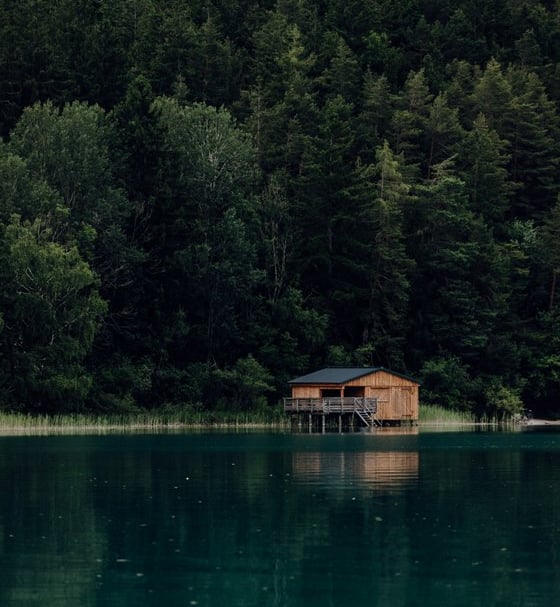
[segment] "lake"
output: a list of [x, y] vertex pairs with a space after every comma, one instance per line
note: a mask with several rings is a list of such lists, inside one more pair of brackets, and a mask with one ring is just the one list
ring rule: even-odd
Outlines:
[[78, 436], [0, 437], [0, 603], [3, 607], [174, 606], [353, 606], [551, 606], [560, 595], [560, 434], [555, 429], [519, 432], [430, 432], [306, 435], [251, 433], [197, 433]]

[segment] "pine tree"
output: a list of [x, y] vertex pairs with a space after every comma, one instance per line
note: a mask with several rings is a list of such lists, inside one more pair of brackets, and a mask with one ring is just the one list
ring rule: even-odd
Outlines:
[[508, 75], [516, 94], [512, 104], [513, 121], [510, 131], [507, 135], [511, 148], [511, 157], [509, 166], [510, 178], [518, 186], [513, 203], [516, 216], [537, 218], [554, 205], [560, 184], [557, 174], [560, 158], [560, 148], [558, 142], [560, 131], [560, 123], [554, 102], [550, 101], [539, 78], [534, 74], [510, 70]]
[[476, 365], [483, 354], [493, 330], [495, 320], [502, 311], [504, 290], [501, 284], [500, 256], [497, 251], [490, 231], [470, 209], [464, 182], [454, 176], [450, 169], [440, 165], [436, 170], [433, 180], [417, 188], [418, 202], [409, 220], [413, 233], [409, 242], [411, 254], [417, 263], [413, 285], [413, 314], [412, 329], [409, 337], [412, 348], [425, 356], [442, 353], [459, 357], [464, 362]]
[[328, 63], [319, 80], [324, 96], [330, 98], [340, 95], [348, 102], [354, 102], [358, 94], [360, 77], [358, 63], [357, 59], [342, 37], [337, 35], [332, 37], [332, 42], [329, 46], [333, 47], [331, 52], [329, 52]]
[[404, 89], [398, 103], [398, 109], [393, 113], [392, 126], [394, 148], [398, 154], [403, 153], [406, 164], [420, 172], [425, 158], [425, 149], [424, 140], [433, 96], [430, 92], [423, 68], [417, 72], [410, 72], [405, 84]]
[[403, 176], [400, 159], [395, 156], [386, 141], [376, 152], [376, 164], [369, 167], [357, 167], [354, 194], [360, 197], [362, 206], [360, 220], [363, 224], [362, 235], [366, 255], [367, 307], [363, 319], [362, 346], [371, 351], [371, 361], [379, 361], [390, 367], [404, 368], [404, 338], [408, 324], [408, 308], [410, 292], [410, 275], [413, 264], [406, 251], [404, 225], [404, 216], [411, 202], [410, 189]]
[[507, 157], [504, 153], [505, 145], [494, 130], [490, 128], [484, 115], [481, 114], [475, 119], [472, 130], [468, 132], [463, 142], [459, 156], [459, 162], [461, 169], [461, 175], [471, 202], [471, 207], [474, 212], [481, 215], [487, 224], [494, 229], [496, 233], [503, 233], [504, 229], [503, 223], [508, 210], [511, 193], [511, 188], [508, 182], [507, 163]]
[[489, 126], [495, 130], [501, 138], [507, 139], [513, 119], [513, 94], [510, 82], [503, 73], [501, 66], [495, 59], [491, 59], [475, 85], [473, 93], [473, 104], [476, 114], [481, 113], [485, 116]]
[[434, 166], [453, 156], [458, 152], [464, 134], [458, 118], [458, 110], [450, 108], [447, 101], [446, 95], [440, 93], [434, 100], [431, 106], [426, 127], [426, 133], [428, 140], [427, 178], [430, 178]]
[[347, 297], [346, 288], [338, 281], [344, 282], [344, 274], [340, 269], [338, 260], [345, 245], [346, 233], [340, 229], [340, 216], [346, 214], [342, 193], [349, 185], [352, 162], [351, 151], [353, 147], [352, 108], [340, 95], [327, 101], [320, 114], [321, 121], [318, 127], [318, 134], [311, 140], [304, 153], [301, 174], [294, 186], [297, 198], [294, 211], [295, 220], [298, 230], [298, 264], [306, 293], [315, 295], [321, 309], [329, 309], [332, 301]]
[[555, 205], [548, 214], [545, 220], [542, 231], [545, 256], [544, 260], [549, 270], [550, 276], [550, 283], [548, 307], [550, 312], [557, 307], [557, 289], [558, 277], [560, 274], [560, 197]]
[[373, 162], [375, 158], [375, 151], [382, 143], [387, 133], [393, 108], [393, 99], [386, 76], [375, 76], [369, 71], [364, 75], [364, 80], [362, 97], [363, 101], [361, 110], [357, 118], [357, 136], [359, 155], [365, 163]]

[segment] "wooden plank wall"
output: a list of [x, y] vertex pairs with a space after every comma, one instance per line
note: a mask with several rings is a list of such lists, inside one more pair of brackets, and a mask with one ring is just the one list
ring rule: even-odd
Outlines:
[[315, 385], [302, 385], [300, 386], [292, 386], [292, 398], [319, 398], [321, 395], [321, 386]]
[[416, 382], [394, 375], [384, 371], [378, 371], [378, 372], [358, 378], [347, 383], [346, 385], [351, 386], [387, 387], [404, 387], [419, 386]]

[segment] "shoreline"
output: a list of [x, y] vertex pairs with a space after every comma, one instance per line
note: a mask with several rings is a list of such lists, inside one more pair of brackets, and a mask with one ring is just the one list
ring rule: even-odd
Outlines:
[[521, 423], [523, 424], [521, 425], [528, 426], [529, 426], [552, 425], [554, 426], [559, 425], [560, 425], [560, 420], [556, 420], [536, 419], [531, 419]]
[[[233, 432], [252, 431], [292, 432], [291, 418], [272, 415], [270, 419], [258, 413], [252, 414], [211, 413], [194, 417], [177, 415], [153, 415], [141, 414], [96, 416], [91, 414], [43, 415], [35, 417], [29, 414], [9, 413], [0, 414], [0, 436], [46, 435], [50, 434], [69, 435], [87, 434], [144, 433], [214, 432], [219, 431]], [[407, 433], [413, 430], [433, 430], [480, 428], [502, 428], [521, 430], [525, 428], [549, 426], [560, 426], [560, 421], [540, 418], [525, 420], [500, 422], [496, 420], [480, 421], [465, 419], [434, 418], [421, 420], [412, 426], [372, 428], [373, 432], [387, 430]]]
[[[172, 433], [191, 432], [196, 433], [221, 431], [232, 432], [257, 431], [284, 432], [291, 432], [290, 424], [279, 423], [253, 422], [181, 423], [177, 422], [165, 423], [133, 423], [116, 424], [46, 424], [12, 425], [0, 426], [0, 437], [17, 436], [78, 435], [109, 434]], [[507, 427], [518, 430], [522, 430], [527, 427], [560, 426], [560, 421], [546, 420], [532, 420], [522, 423], [472, 422], [442, 420], [421, 422], [414, 426], [398, 427], [375, 428], [373, 432], [382, 434], [384, 430], [408, 433], [412, 430], [448, 429], [487, 428]], [[358, 430], [353, 434], [361, 434]], [[312, 434], [321, 434], [316, 431]]]

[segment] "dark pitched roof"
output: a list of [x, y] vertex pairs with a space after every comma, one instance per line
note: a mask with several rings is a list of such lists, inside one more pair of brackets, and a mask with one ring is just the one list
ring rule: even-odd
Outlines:
[[333, 384], [338, 385], [343, 384], [363, 376], [382, 371], [398, 376], [413, 382], [418, 383], [411, 377], [398, 373], [396, 373], [383, 367], [337, 367], [333, 368], [327, 368], [290, 380], [288, 384]]

